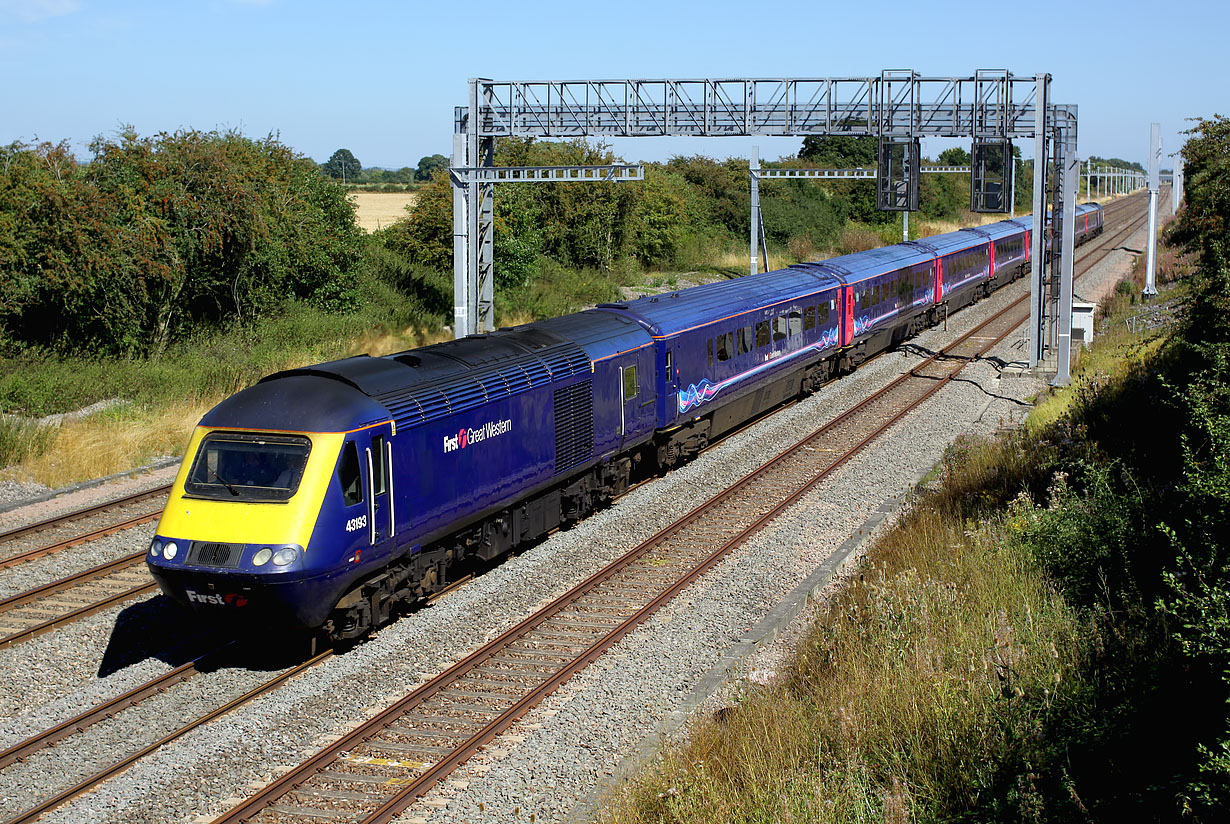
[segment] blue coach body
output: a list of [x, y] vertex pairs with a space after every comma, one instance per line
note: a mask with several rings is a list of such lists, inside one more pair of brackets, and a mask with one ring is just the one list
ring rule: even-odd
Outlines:
[[[841, 283], [808, 265], [762, 273], [599, 307], [607, 312], [635, 317], [652, 336], [657, 384], [656, 425], [663, 430], [765, 390], [764, 386], [785, 375], [798, 373], [807, 365], [840, 345], [837, 305]], [[761, 408], [781, 402], [765, 397], [754, 404]], [[798, 393], [798, 379], [794, 380], [793, 394]]]

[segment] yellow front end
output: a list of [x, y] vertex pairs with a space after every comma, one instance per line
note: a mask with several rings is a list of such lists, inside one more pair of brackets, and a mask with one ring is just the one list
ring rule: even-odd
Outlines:
[[340, 433], [271, 432], [308, 437], [312, 444], [307, 463], [297, 491], [289, 500], [282, 502], [254, 502], [215, 500], [191, 497], [185, 494], [185, 483], [203, 438], [213, 431], [232, 431], [198, 426], [187, 449], [156, 532], [160, 536], [173, 537], [177, 540], [251, 544], [296, 544], [308, 552], [310, 539], [345, 435]]

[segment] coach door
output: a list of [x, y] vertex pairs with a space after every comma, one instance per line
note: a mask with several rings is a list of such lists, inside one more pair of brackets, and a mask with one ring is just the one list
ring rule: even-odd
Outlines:
[[641, 435], [653, 426], [654, 405], [656, 396], [652, 383], [651, 357], [653, 352], [652, 348], [646, 347], [633, 354], [623, 365], [619, 366], [620, 419], [619, 423], [621, 443], [625, 443]]
[[673, 420], [679, 413], [678, 395], [679, 389], [679, 371], [674, 352], [675, 346], [665, 348], [664, 353], [663, 373], [665, 377], [663, 385], [664, 399], [663, 397], [664, 408], [663, 421]]
[[842, 345], [847, 346], [851, 344], [855, 335], [854, 322], [854, 290], [852, 286], [846, 285], [840, 292], [842, 304], [842, 318], [841, 327], [843, 331], [842, 340]]
[[356, 433], [356, 440], [360, 448], [360, 460], [367, 506], [367, 522], [368, 544], [373, 546], [395, 536], [395, 518], [392, 428], [388, 422]]

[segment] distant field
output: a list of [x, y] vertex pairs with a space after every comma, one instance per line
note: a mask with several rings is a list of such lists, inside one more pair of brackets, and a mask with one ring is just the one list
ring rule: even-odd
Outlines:
[[416, 195], [408, 192], [393, 192], [389, 193], [371, 192], [353, 192], [348, 195], [349, 199], [357, 205], [356, 221], [361, 228], [369, 232], [389, 225], [406, 216], [405, 208], [415, 203]]

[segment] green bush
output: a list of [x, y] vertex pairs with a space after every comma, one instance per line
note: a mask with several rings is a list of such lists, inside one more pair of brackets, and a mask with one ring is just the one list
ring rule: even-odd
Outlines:
[[305, 299], [328, 311], [340, 311], [353, 302], [362, 240], [343, 188], [322, 176], [316, 164], [273, 139], [253, 140], [236, 133], [181, 131], [144, 139], [126, 128], [116, 140], [94, 139], [90, 163], [79, 163], [64, 144], [11, 144], [0, 151], [0, 290], [7, 296], [0, 308], [0, 329], [11, 345], [49, 347], [62, 352], [156, 355], [200, 325], [262, 317], [290, 298]]

